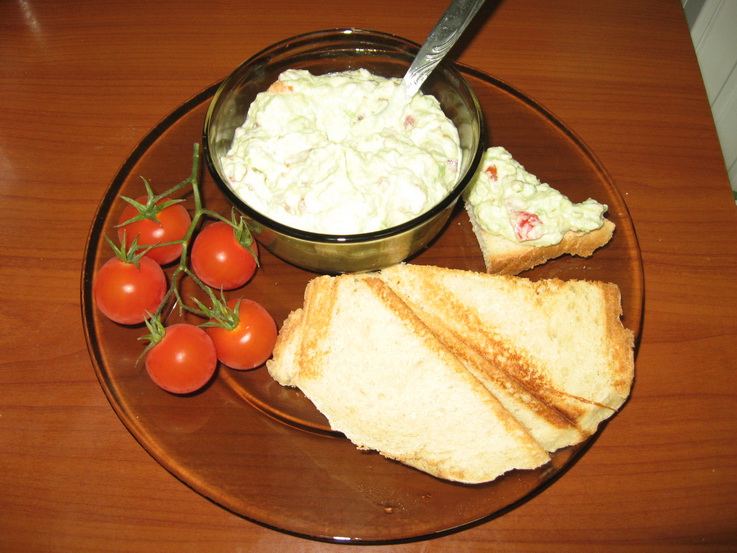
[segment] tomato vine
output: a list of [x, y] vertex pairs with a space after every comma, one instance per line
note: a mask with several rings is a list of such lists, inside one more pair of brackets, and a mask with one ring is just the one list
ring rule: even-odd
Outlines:
[[[239, 309], [241, 301], [253, 302], [243, 299], [227, 301], [221, 285], [219, 298], [213, 291], [213, 280], [198, 273], [196, 268], [191, 268], [193, 249], [204, 230], [216, 225], [226, 226], [231, 232], [219, 232], [215, 239], [209, 238], [207, 247], [198, 247], [203, 252], [218, 246], [227, 237], [229, 249], [237, 248], [241, 261], [244, 255], [252, 260], [238, 266], [241, 273], [231, 288], [240, 287], [248, 281], [259, 264], [256, 244], [246, 220], [233, 209], [229, 218], [205, 207], [200, 186], [200, 144], [194, 143], [191, 172], [187, 178], [159, 194], [154, 193], [149, 181], [142, 177], [146, 194], [136, 199], [120, 196], [127, 205], [116, 228], [122, 245], [118, 246], [108, 237], [104, 237], [116, 255], [108, 263], [115, 260], [115, 265], [129, 267], [123, 279], [140, 270], [139, 265], [145, 260], [147, 269], [152, 260], [159, 264], [176, 263], [169, 276], [169, 284], [162, 296], [159, 290], [154, 298], [162, 297], [154, 310], [123, 317], [113, 317], [104, 307], [106, 296], [115, 304], [126, 303], [120, 298], [125, 282], [110, 290], [100, 290], [100, 271], [96, 276], [94, 287], [96, 301], [102, 313], [120, 324], [145, 323], [149, 333], [139, 338], [149, 342], [137, 361], [146, 358], [148, 372], [156, 383], [174, 393], [188, 393], [201, 386], [202, 378], [194, 380], [195, 384], [182, 385], [182, 375], [190, 372], [200, 376], [212, 373], [211, 362], [198, 373], [197, 367], [182, 367], [176, 375], [171, 375], [171, 386], [166, 383], [167, 368], [161, 366], [161, 349], [164, 343], [167, 352], [178, 349], [194, 358], [191, 343], [172, 346], [173, 337], [167, 337], [167, 327], [163, 321], [167, 318], [166, 309], [178, 307], [180, 316], [186, 311], [207, 320], [198, 327], [222, 329], [218, 336], [235, 334], [236, 328], [249, 327], [249, 321], [241, 321]], [[126, 230], [142, 222], [150, 226], [164, 226], [162, 222], [166, 210], [181, 209], [181, 199], [173, 199], [189, 187], [192, 193], [193, 209], [186, 212], [190, 222], [185, 231], [182, 222], [184, 218], [179, 213], [176, 231], [181, 238], [164, 242], [155, 242], [150, 232], [145, 239], [148, 243], [138, 244], [138, 235], [126, 246]], [[267, 329], [255, 338], [261, 359], [265, 347], [272, 348], [276, 337], [273, 319], [264, 324], [263, 312], [257, 315], [260, 324]], [[192, 296], [184, 298], [180, 289], [183, 278], [189, 278], [206, 293], [212, 307]], [[150, 254], [158, 249], [174, 247], [181, 248], [178, 259]], [[246, 364], [230, 360], [228, 365], [237, 368], [253, 368], [252, 354]], [[196, 333], [196, 340], [205, 344], [210, 340], [209, 333]], [[201, 350], [215, 350], [215, 344], [196, 346]], [[177, 327], [177, 335], [192, 334]], [[156, 367], [151, 367], [152, 359], [159, 360]], [[159, 348], [155, 356], [149, 354]], [[219, 337], [217, 342], [222, 343], [224, 338]], [[211, 220], [208, 227], [204, 220]]]

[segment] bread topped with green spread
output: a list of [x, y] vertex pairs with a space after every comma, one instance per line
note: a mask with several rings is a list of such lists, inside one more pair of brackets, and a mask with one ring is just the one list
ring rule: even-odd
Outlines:
[[564, 195], [530, 173], [502, 147], [491, 147], [485, 152], [475, 176], [464, 194], [465, 206], [482, 252], [487, 272], [499, 274], [517, 274], [565, 254], [586, 257], [609, 242], [615, 229], [614, 223], [603, 216], [608, 207], [591, 198], [579, 203], [573, 203]]

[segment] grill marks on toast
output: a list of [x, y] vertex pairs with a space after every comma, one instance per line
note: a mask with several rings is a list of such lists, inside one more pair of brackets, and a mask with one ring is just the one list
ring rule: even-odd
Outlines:
[[[634, 375], [633, 336], [620, 322], [621, 306], [618, 288], [614, 284], [597, 282], [548, 280], [536, 282], [511, 276], [502, 276], [425, 266], [398, 265], [382, 271], [381, 276], [426, 311], [432, 311], [511, 378], [517, 379], [527, 390], [574, 424], [586, 436], [595, 432], [600, 422], [610, 417], [628, 396]], [[587, 331], [592, 333], [591, 340], [581, 339]], [[606, 343], [592, 344], [596, 339], [603, 339]]]
[[[556, 391], [552, 383], [538, 363], [530, 354], [516, 347], [483, 321], [477, 312], [459, 300], [452, 290], [443, 285], [442, 273], [436, 274], [435, 268], [416, 269], [415, 266], [400, 265], [381, 272], [382, 277], [411, 303], [426, 323], [463, 359], [467, 366], [500, 400], [516, 416], [521, 419], [533, 436], [549, 451], [576, 444], [592, 433], [594, 429], [588, 420], [588, 413], [594, 406], [580, 398]], [[581, 429], [578, 423], [585, 423]]]
[[504, 360], [497, 356], [490, 359], [449, 326], [439, 317], [422, 310], [421, 318], [455, 356], [461, 360], [469, 372], [475, 376], [527, 430], [543, 448], [550, 452], [582, 441], [586, 436], [573, 421], [579, 413], [573, 408], [565, 410], [556, 408], [556, 404], [564, 402], [552, 401], [547, 393], [534, 392], [534, 386], [504, 370], [505, 364], [515, 353], [507, 354]]

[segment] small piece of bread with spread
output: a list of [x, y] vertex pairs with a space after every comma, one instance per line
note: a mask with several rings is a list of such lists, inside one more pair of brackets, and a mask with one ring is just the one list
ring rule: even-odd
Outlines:
[[476, 174], [464, 195], [466, 209], [483, 255], [487, 272], [514, 275], [565, 254], [587, 257], [610, 241], [615, 227], [614, 223], [604, 217], [607, 206], [591, 199], [575, 204], [564, 195], [530, 173], [502, 147], [491, 147], [485, 152]]

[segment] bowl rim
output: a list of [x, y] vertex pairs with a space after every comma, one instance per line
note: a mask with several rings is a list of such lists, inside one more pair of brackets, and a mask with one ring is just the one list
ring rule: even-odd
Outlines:
[[203, 125], [202, 138], [203, 151], [207, 167], [215, 183], [241, 213], [262, 226], [283, 235], [304, 241], [328, 244], [366, 243], [404, 234], [423, 225], [453, 205], [458, 200], [469, 184], [475, 173], [483, 153], [486, 132], [483, 112], [475, 92], [452, 60], [443, 59], [438, 66], [454, 74], [458, 81], [463, 83], [472, 101], [472, 110], [478, 115], [479, 141], [472, 153], [472, 158], [467, 172], [446, 195], [443, 199], [419, 215], [403, 223], [379, 230], [353, 234], [326, 234], [292, 227], [269, 217], [251, 207], [233, 191], [221, 177], [214, 163], [209, 145], [209, 129], [217, 102], [225, 89], [235, 77], [247, 67], [254, 64], [268, 53], [288, 47], [297, 42], [303, 42], [310, 39], [349, 36], [370, 37], [375, 36], [393, 41], [418, 51], [420, 47], [418, 43], [394, 34], [385, 32], [353, 27], [311, 31], [282, 39], [260, 50], [243, 61], [227, 76], [221, 80], [208, 108]]

